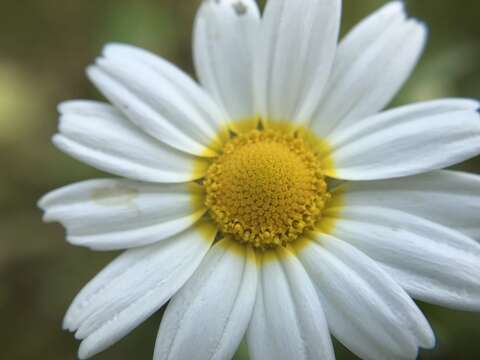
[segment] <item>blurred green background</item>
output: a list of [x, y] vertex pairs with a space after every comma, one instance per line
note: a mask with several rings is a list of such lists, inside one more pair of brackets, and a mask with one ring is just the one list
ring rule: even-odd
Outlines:
[[[192, 21], [199, 1], [187, 0], [65, 1], [53, 0], [1, 0], [0, 20], [0, 239], [0, 359], [76, 359], [77, 343], [71, 335], [61, 330], [61, 323], [64, 312], [77, 291], [116, 254], [95, 253], [68, 245], [63, 239], [64, 234], [60, 225], [42, 224], [40, 211], [36, 207], [36, 202], [41, 195], [57, 187], [103, 174], [64, 155], [51, 145], [50, 138], [55, 131], [57, 119], [56, 104], [70, 98], [101, 98], [84, 76], [84, 69], [99, 54], [103, 44], [112, 41], [131, 43], [151, 50], [176, 63], [187, 71], [193, 73], [190, 44]], [[424, 57], [410, 81], [396, 100], [396, 104], [449, 96], [477, 97], [480, 92], [480, 23], [478, 19], [480, 3], [474, 0], [451, 1], [441, 0], [409, 0], [407, 5], [411, 14], [426, 21], [430, 28], [430, 40]], [[437, 334], [438, 344], [435, 350], [422, 352], [420, 359], [480, 359], [480, 315], [449, 310], [421, 304]], [[100, 360], [117, 359], [151, 359], [156, 334], [161, 315], [157, 314], [117, 345], [95, 358]], [[386, 2], [378, 0], [344, 0], [343, 33], [363, 17]], [[474, 160], [459, 167], [474, 172], [480, 172], [480, 160]], [[353, 355], [337, 344], [337, 359], [355, 359]]]

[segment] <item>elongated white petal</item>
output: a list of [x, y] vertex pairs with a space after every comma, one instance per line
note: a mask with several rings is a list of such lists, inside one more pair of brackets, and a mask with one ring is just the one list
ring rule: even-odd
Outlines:
[[114, 104], [133, 122], [153, 137], [179, 150], [196, 155], [205, 156], [214, 156], [216, 148], [220, 146], [218, 142], [218, 134], [222, 127], [225, 120], [225, 116], [202, 89], [189, 77], [173, 65], [162, 59], [146, 51], [130, 46], [113, 44], [106, 47], [104, 51], [104, 57], [97, 59], [97, 65], [88, 68], [88, 74], [91, 80], [108, 99]]
[[414, 20], [407, 20], [402, 2], [396, 0], [386, 5], [378, 11], [370, 16], [353, 29], [340, 44], [331, 76], [327, 85], [327, 90], [312, 120], [312, 127], [318, 135], [323, 137], [327, 136], [333, 131], [339, 131], [366, 117], [374, 114], [383, 109], [396, 94], [410, 75], [420, 56], [425, 44], [427, 32], [425, 26]]
[[79, 339], [83, 339], [79, 352], [79, 357], [84, 360], [104, 350], [125, 336], [168, 301], [187, 280], [198, 266], [211, 245], [215, 235], [215, 230], [213, 226], [202, 223], [168, 240], [144, 247], [126, 251], [95, 277], [78, 295], [67, 312], [64, 321], [64, 327], [71, 331], [76, 331], [75, 336]]
[[257, 267], [254, 253], [252, 249], [228, 240], [222, 240], [211, 249], [199, 268], [186, 284], [173, 298], [166, 309], [161, 325], [156, 344], [154, 359], [162, 360], [191, 359], [212, 359], [220, 360], [232, 358], [241, 341], [250, 319], [254, 303], [257, 284]]
[[138, 180], [169, 183], [186, 182], [201, 177], [204, 173], [196, 171], [195, 157], [176, 150], [157, 141], [141, 131], [112, 107], [105, 104], [89, 101], [69, 101], [61, 104], [59, 108], [61, 114], [59, 132], [53, 139], [54, 144], [62, 150], [73, 157], [97, 168], [114, 174]]
[[480, 245], [470, 238], [456, 231], [413, 215], [387, 208], [362, 206], [347, 206], [341, 209], [341, 217], [336, 221], [334, 234], [357, 247], [374, 259], [381, 263], [392, 276], [410, 295], [421, 300], [454, 308], [470, 310], [480, 310]]
[[348, 244], [331, 236], [323, 235], [298, 251], [298, 256], [315, 284], [327, 317], [330, 330], [339, 341], [361, 358], [381, 360], [388, 359], [416, 359], [419, 346], [430, 348], [434, 346], [434, 335], [426, 319], [408, 295], [372, 260]]
[[422, 173], [450, 166], [480, 154], [480, 116], [477, 110], [479, 106], [478, 101], [458, 99], [447, 99], [406, 106], [385, 112], [363, 120], [352, 126], [332, 135], [329, 139], [332, 149], [331, 157], [334, 163], [334, 169], [329, 175], [338, 178], [352, 180], [369, 180], [399, 177]]
[[260, 23], [260, 15], [256, 2], [252, 0], [225, 0], [221, 1], [204, 0], [196, 17], [194, 33], [194, 56], [197, 73], [202, 84], [219, 104], [223, 106], [228, 114], [230, 120], [241, 120], [255, 116], [253, 97], [253, 72], [254, 46]]
[[303, 267], [293, 253], [286, 249], [279, 249], [275, 253], [265, 254], [262, 262], [256, 303], [250, 326], [247, 332], [247, 341], [251, 360], [275, 359], [280, 360], [334, 359], [334, 354], [326, 321], [324, 317], [323, 310], [313, 285]]
[[202, 197], [200, 185], [192, 184], [148, 184], [126, 180], [112, 179], [101, 179], [82, 182], [67, 186], [49, 193], [40, 200], [39, 205], [45, 212], [44, 221], [60, 221], [66, 228], [68, 241], [75, 245], [86, 246], [95, 250], [107, 250], [122, 249], [147, 245], [170, 237], [181, 232], [195, 223], [206, 211], [203, 205], [195, 199]]
[[371, 206], [401, 210], [410, 214], [418, 216], [457, 230], [480, 242], [480, 176], [460, 172], [440, 170], [425, 174], [398, 179], [360, 182], [350, 182], [339, 188], [345, 203], [351, 206]]
[[337, 45], [341, 7], [341, 0], [269, 0], [266, 6], [258, 41], [255, 60], [255, 91], [259, 114], [265, 119], [280, 121], [291, 121], [304, 122], [308, 121], [322, 94], [330, 73]]

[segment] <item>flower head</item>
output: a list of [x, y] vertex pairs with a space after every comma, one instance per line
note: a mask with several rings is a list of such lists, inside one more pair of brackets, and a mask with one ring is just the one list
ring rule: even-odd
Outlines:
[[381, 112], [408, 78], [422, 51], [426, 38], [426, 26], [406, 16], [402, 2], [394, 0], [363, 21], [338, 44], [341, 0], [269, 0], [262, 18], [254, 0], [204, 0], [196, 18], [194, 36], [194, 54], [200, 85], [167, 61], [130, 45], [110, 44], [87, 74], [113, 106], [90, 101], [72, 101], [61, 104], [59, 133], [52, 140], [62, 150], [76, 158], [122, 178], [99, 179], [74, 184], [47, 194], [40, 202], [47, 221], [60, 221], [67, 228], [67, 241], [96, 250], [126, 250], [81, 290], [68, 311], [63, 326], [82, 340], [79, 358], [88, 358], [111, 346], [168, 302], [156, 343], [154, 359], [230, 359], [245, 336], [251, 359], [334, 359], [330, 332], [352, 352], [364, 359], [416, 359], [419, 347], [434, 347], [434, 333], [411, 297], [459, 309], [480, 310], [480, 229], [478, 225], [480, 177], [441, 169], [480, 154], [480, 119], [477, 100], [447, 99], [416, 104]]

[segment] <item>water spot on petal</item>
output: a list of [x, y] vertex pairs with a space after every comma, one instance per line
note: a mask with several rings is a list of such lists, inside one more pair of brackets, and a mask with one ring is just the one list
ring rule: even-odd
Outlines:
[[238, 16], [241, 16], [246, 14], [248, 10], [248, 7], [241, 1], [235, 2], [237, 3], [232, 4], [233, 8]]
[[120, 184], [117, 184], [112, 187], [108, 188], [104, 188], [96, 189], [92, 191], [91, 196], [92, 201], [101, 206], [110, 207], [126, 206], [129, 207], [136, 207], [134, 200], [138, 195], [138, 190], [132, 187]]

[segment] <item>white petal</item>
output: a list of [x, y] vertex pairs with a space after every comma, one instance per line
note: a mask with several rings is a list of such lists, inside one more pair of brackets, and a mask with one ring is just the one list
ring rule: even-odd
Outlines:
[[229, 116], [230, 120], [241, 120], [255, 115], [253, 99], [253, 69], [254, 45], [260, 23], [260, 15], [256, 2], [252, 0], [226, 0], [220, 1], [204, 0], [196, 17], [194, 33], [194, 57], [197, 71], [200, 81], [218, 103], [223, 105]]
[[227, 240], [222, 240], [211, 249], [196, 272], [180, 291], [173, 297], [164, 314], [157, 340], [154, 359], [212, 359], [220, 360], [232, 358], [241, 341], [251, 316], [254, 303], [257, 283], [257, 267], [254, 253], [252, 249]]
[[425, 174], [398, 179], [361, 182], [349, 182], [338, 189], [341, 193], [345, 203], [351, 206], [371, 206], [395, 209], [409, 213], [455, 229], [480, 242], [480, 176], [460, 172], [440, 170]]
[[254, 75], [255, 89], [258, 111], [263, 118], [279, 121], [292, 121], [305, 122], [309, 120], [322, 94], [330, 73], [337, 45], [341, 8], [341, 0], [269, 0], [266, 7], [256, 51]]
[[262, 262], [256, 303], [250, 326], [247, 332], [247, 342], [251, 360], [257, 360], [271, 359], [280, 360], [334, 359], [334, 354], [329, 332], [322, 308], [314, 287], [303, 267], [292, 252], [283, 248], [274, 253], [265, 254]]
[[456, 231], [415, 216], [400, 211], [377, 207], [346, 206], [340, 210], [342, 215], [335, 223], [334, 234], [357, 247], [374, 259], [385, 265], [385, 269], [389, 271], [393, 278], [414, 297], [425, 301], [450, 307], [469, 310], [480, 310], [480, 245], [468, 237]]
[[434, 335], [426, 319], [408, 295], [372, 260], [359, 251], [342, 241], [326, 235], [316, 238], [318, 243], [312, 242], [298, 252], [299, 257], [315, 284], [327, 317], [330, 329], [336, 338], [359, 357], [366, 359], [416, 359], [419, 346], [434, 347]]
[[70, 243], [91, 248], [95, 250], [111, 250], [142, 246], [166, 239], [186, 229], [195, 223], [206, 211], [203, 205], [195, 199], [201, 198], [202, 191], [199, 185], [193, 184], [148, 184], [126, 180], [110, 179], [102, 179], [82, 182], [67, 186], [49, 193], [40, 200], [39, 205], [45, 212], [44, 221], [60, 221], [67, 228], [67, 239]]
[[104, 51], [104, 57], [97, 60], [97, 65], [89, 68], [88, 73], [91, 80], [108, 99], [114, 104], [133, 122], [149, 134], [163, 142], [175, 148], [195, 155], [206, 156], [215, 156], [215, 150], [219, 147], [218, 136], [226, 117], [212, 101], [209, 97], [193, 80], [173, 65], [162, 59], [146, 51], [131, 46], [121, 45], [108, 45]]
[[108, 105], [90, 101], [69, 101], [61, 104], [59, 108], [61, 115], [59, 129], [60, 134], [54, 136], [53, 141], [60, 149], [70, 155], [99, 169], [118, 175], [138, 180], [157, 182], [186, 182], [201, 177], [204, 173], [194, 171], [196, 158], [174, 149], [157, 141], [141, 131], [115, 109]]
[[447, 99], [406, 106], [385, 112], [363, 120], [352, 126], [328, 138], [332, 150], [331, 157], [334, 163], [334, 168], [328, 175], [337, 178], [352, 180], [366, 180], [383, 179], [406, 176], [430, 171], [450, 166], [480, 154], [480, 116], [477, 110], [479, 106], [478, 101], [457, 99]]
[[414, 20], [407, 20], [404, 11], [402, 2], [396, 0], [386, 5], [378, 11], [370, 16], [353, 29], [340, 44], [331, 77], [326, 88], [328, 89], [313, 118], [312, 127], [319, 136], [325, 137], [334, 130], [338, 131], [353, 124], [363, 118], [374, 114], [383, 109], [396, 94], [410, 75], [420, 56], [425, 44], [427, 32], [425, 26]]
[[67, 312], [64, 321], [64, 327], [72, 331], [77, 331], [75, 335], [78, 339], [83, 339], [79, 352], [79, 357], [84, 360], [104, 350], [125, 336], [168, 301], [188, 279], [198, 266], [211, 245], [215, 235], [215, 229], [210, 225], [202, 223], [166, 241], [140, 248], [129, 250], [122, 254], [94, 278], [78, 295]]

